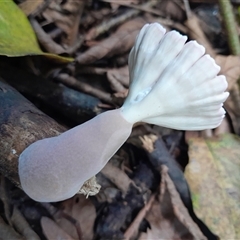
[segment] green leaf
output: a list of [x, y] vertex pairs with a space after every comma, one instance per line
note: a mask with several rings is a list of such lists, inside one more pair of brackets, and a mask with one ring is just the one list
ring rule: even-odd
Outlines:
[[72, 58], [68, 58], [49, 53], [43, 53], [39, 46], [34, 32], [26, 16], [25, 15], [12, 0], [0, 0], [0, 55], [5, 55], [10, 57], [32, 55], [43, 55], [57, 61], [64, 62], [72, 62], [73, 60]]
[[240, 239], [240, 167], [240, 138], [231, 134], [227, 134], [215, 139], [192, 138], [189, 142], [189, 163], [185, 170], [185, 176], [189, 184], [195, 213], [210, 229], [222, 239]]

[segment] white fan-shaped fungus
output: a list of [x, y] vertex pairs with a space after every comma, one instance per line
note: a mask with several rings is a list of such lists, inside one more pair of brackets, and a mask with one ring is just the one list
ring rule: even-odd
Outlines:
[[24, 150], [19, 159], [19, 175], [23, 190], [32, 198], [38, 201], [46, 202], [63, 200], [71, 197], [79, 191], [83, 183], [99, 172], [113, 155], [128, 138], [134, 123], [140, 121], [176, 129], [189, 130], [200, 130], [218, 127], [226, 113], [222, 106], [229, 94], [225, 91], [227, 87], [225, 76], [218, 76], [220, 69], [209, 55], [204, 55], [205, 49], [195, 41], [191, 41], [185, 44], [187, 38], [174, 30], [165, 34], [166, 30], [158, 23], [145, 25], [140, 32], [132, 49], [129, 56], [130, 87], [127, 99], [120, 109], [109, 111], [99, 115], [91, 120], [68, 131], [56, 137], [40, 140], [32, 144]]

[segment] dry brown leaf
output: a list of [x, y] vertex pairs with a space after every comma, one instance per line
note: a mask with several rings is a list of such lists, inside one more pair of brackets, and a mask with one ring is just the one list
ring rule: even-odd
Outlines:
[[141, 18], [135, 18], [135, 19], [128, 21], [119, 27], [117, 31], [108, 38], [107, 38], [103, 40], [97, 45], [92, 47], [85, 52], [77, 56], [76, 61], [80, 64], [89, 64], [94, 62], [105, 57], [109, 57], [113, 56], [117, 54], [122, 54], [130, 50], [130, 49], [133, 45], [136, 37], [138, 33], [141, 28], [145, 23], [145, 21]]
[[108, 162], [106, 166], [101, 170], [101, 173], [106, 177], [120, 189], [123, 193], [124, 194], [126, 194], [129, 188], [129, 185], [134, 182], [129, 178], [127, 174], [120, 169], [116, 167], [110, 162]]
[[79, 231], [80, 233], [79, 235], [77, 227], [81, 228], [80, 227], [76, 225], [79, 223], [73, 221], [75, 220], [73, 218], [72, 220], [70, 216], [66, 216], [59, 214], [59, 216], [58, 217], [58, 213], [54, 215], [54, 219], [60, 228], [72, 237], [75, 240], [79, 240], [77, 239], [81, 238], [81, 231]]
[[201, 232], [195, 222], [193, 221], [184, 205], [181, 200], [179, 195], [174, 185], [167, 172], [167, 167], [163, 165], [161, 176], [162, 176], [160, 193], [159, 200], [155, 200], [149, 213], [148, 213], [146, 218], [152, 228], [147, 230], [147, 233], [141, 233], [139, 240], [166, 239], [198, 239], [198, 240], [202, 239], [206, 240], [206, 238]]
[[53, 1], [47, 9], [43, 12], [43, 16], [50, 22], [54, 22], [59, 28], [63, 30], [67, 37], [63, 39], [63, 42], [68, 46], [73, 46], [76, 42], [79, 29], [80, 20], [84, 7], [84, 1], [82, 0], [77, 1], [73, 0], [69, 0], [62, 4], [60, 5], [57, 1]]
[[74, 197], [70, 199], [63, 202], [62, 203], [63, 212], [65, 213], [74, 219], [75, 219], [77, 224], [79, 224], [81, 231], [82, 239], [93, 239], [94, 234], [93, 233], [93, 228], [96, 217], [96, 212], [95, 208], [90, 199], [86, 199], [86, 197], [82, 195], [75, 195]]
[[240, 56], [236, 56], [230, 55], [229, 56], [217, 55], [215, 58], [216, 63], [220, 66], [221, 66], [221, 69], [220, 74], [222, 74], [226, 76], [228, 83], [228, 91], [232, 89], [232, 86], [236, 83], [240, 76]]
[[206, 48], [206, 52], [211, 56], [214, 57], [216, 54], [211, 45], [211, 44], [206, 37], [200, 26], [200, 24], [197, 16], [193, 14], [191, 16], [185, 23], [186, 26], [188, 31], [187, 33], [190, 38], [197, 41], [198, 43], [202, 45]]
[[44, 48], [46, 50], [51, 53], [56, 54], [61, 54], [66, 52], [64, 48], [60, 45], [53, 41], [51, 37], [45, 32], [37, 21], [33, 17], [30, 21], [32, 26], [34, 30], [36, 35], [37, 35], [38, 40], [40, 43]]
[[185, 18], [185, 11], [181, 6], [182, 3], [179, 1], [158, 1], [161, 2], [158, 8], [162, 10], [160, 11], [168, 18], [175, 20], [177, 22], [183, 22]]
[[231, 93], [225, 104], [226, 109], [230, 116], [232, 121], [232, 123], [235, 133], [240, 133], [240, 93], [239, 88], [237, 82], [240, 77], [240, 57], [231, 55], [227, 56], [217, 55], [215, 59], [217, 63], [221, 66], [221, 69], [220, 74], [222, 74], [226, 76], [229, 85], [228, 86], [228, 90]]
[[35, 1], [29, 0], [27, 0], [23, 2], [18, 5], [21, 10], [28, 16], [31, 14], [33, 14], [44, 2], [44, 0], [33, 0]]
[[75, 240], [57, 225], [54, 221], [47, 217], [42, 217], [41, 220], [41, 226], [43, 230], [44, 235], [45, 235], [48, 240], [57, 239], [62, 239]]
[[111, 29], [115, 28], [129, 20], [137, 16], [140, 12], [140, 11], [144, 11], [157, 12], [152, 9], [153, 6], [157, 5], [157, 1], [146, 1], [145, 3], [138, 5], [130, 5], [127, 3], [123, 3], [122, 1], [121, 5], [123, 5], [134, 9], [132, 9], [125, 11], [121, 14], [117, 14], [117, 16], [112, 18], [107, 17], [107, 20], [103, 21], [99, 24], [96, 26], [94, 26], [86, 33], [85, 38], [86, 41], [90, 41], [97, 38], [105, 33], [109, 33]]
[[108, 2], [109, 2], [113, 12], [117, 11], [119, 7], [123, 4], [124, 5], [129, 4], [127, 5], [133, 4], [137, 4], [138, 2], [138, 0], [123, 0], [125, 1], [117, 0], [118, 1], [114, 0], [103, 0], [101, 1]]

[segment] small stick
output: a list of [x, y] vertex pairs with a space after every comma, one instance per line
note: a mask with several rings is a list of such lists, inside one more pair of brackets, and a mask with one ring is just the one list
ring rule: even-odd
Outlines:
[[191, 11], [190, 4], [189, 6], [189, 1], [187, 0], [183, 0], [184, 4], [187, 17], [187, 19], [190, 19], [192, 14]]
[[67, 74], [60, 74], [57, 78], [58, 81], [68, 86], [78, 90], [89, 94], [94, 96], [107, 103], [112, 104], [113, 102], [111, 94], [104, 92], [98, 89], [94, 88], [90, 85], [86, 83], [84, 83], [71, 76], [70, 76]]
[[86, 35], [85, 40], [87, 40], [87, 41], [95, 39], [102, 34], [103, 34], [108, 31], [112, 28], [117, 26], [133, 17], [138, 15], [140, 12], [140, 10], [143, 11], [143, 9], [145, 9], [155, 5], [159, 2], [157, 1], [150, 1], [139, 7], [142, 9], [135, 9], [130, 10], [119, 16], [109, 21], [104, 21], [99, 25], [91, 29], [90, 30]]

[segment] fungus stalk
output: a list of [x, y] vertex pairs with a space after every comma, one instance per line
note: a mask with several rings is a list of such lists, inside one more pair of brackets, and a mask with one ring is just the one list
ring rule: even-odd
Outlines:
[[186, 42], [187, 38], [174, 31], [168, 32], [158, 23], [145, 25], [141, 30], [129, 55], [130, 88], [129, 93], [122, 107], [118, 109], [104, 112], [91, 120], [64, 133], [59, 136], [40, 140], [32, 144], [24, 150], [19, 159], [19, 175], [23, 190], [34, 200], [44, 202], [52, 202], [64, 200], [73, 196], [77, 193], [85, 182], [99, 172], [127, 139], [131, 132], [133, 124], [139, 121], [181, 130], [197, 130], [210, 129], [219, 126], [225, 114], [223, 103], [229, 95], [226, 91], [227, 85], [225, 77], [217, 75], [221, 69], [209, 55], [204, 55], [205, 49], [195, 41]]

